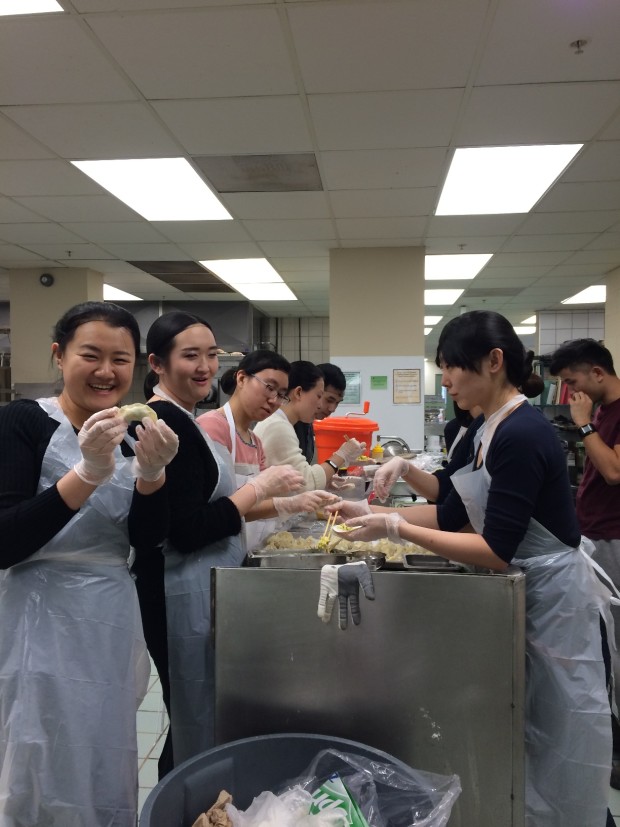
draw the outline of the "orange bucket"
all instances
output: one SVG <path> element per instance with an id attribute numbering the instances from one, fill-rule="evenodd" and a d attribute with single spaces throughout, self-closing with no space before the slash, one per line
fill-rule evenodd
<path id="1" fill-rule="evenodd" d="M 340 417 L 330 416 L 322 420 L 316 420 L 313 424 L 318 463 L 325 462 L 345 441 L 345 436 L 366 443 L 365 454 L 370 455 L 372 439 L 372 433 L 379 430 L 378 423 L 370 419 L 358 416 L 344 416 Z"/>

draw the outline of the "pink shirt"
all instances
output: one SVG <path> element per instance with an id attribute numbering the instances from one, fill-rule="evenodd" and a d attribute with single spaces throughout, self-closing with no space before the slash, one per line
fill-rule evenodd
<path id="1" fill-rule="evenodd" d="M 213 410 L 199 416 L 196 420 L 198 424 L 212 439 L 225 447 L 232 453 L 232 448 L 229 424 L 224 414 L 218 410 Z M 235 444 L 236 452 L 235 463 L 240 464 L 244 463 L 258 465 L 260 470 L 264 470 L 267 466 L 262 444 L 259 438 L 252 431 L 252 439 L 255 444 L 251 446 L 242 440 L 237 431 Z"/>

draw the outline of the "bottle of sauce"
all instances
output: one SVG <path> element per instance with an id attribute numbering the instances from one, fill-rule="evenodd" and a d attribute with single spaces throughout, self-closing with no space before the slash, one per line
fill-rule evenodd
<path id="1" fill-rule="evenodd" d="M 371 451 L 371 459 L 374 461 L 382 460 L 384 455 L 384 450 L 377 440 L 377 443 L 373 447 Z"/>

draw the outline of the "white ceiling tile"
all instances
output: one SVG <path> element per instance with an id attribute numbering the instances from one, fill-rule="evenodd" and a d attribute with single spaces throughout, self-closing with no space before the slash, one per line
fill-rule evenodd
<path id="1" fill-rule="evenodd" d="M 357 237 L 340 239 L 340 246 L 347 249 L 354 248 L 378 248 L 387 247 L 391 248 L 404 247 L 422 247 L 423 243 L 422 238 L 409 237 L 400 238 L 365 238 Z"/>
<path id="2" fill-rule="evenodd" d="M 477 278 L 470 284 L 477 288 L 483 284 L 491 282 L 498 283 L 502 282 L 504 287 L 513 282 L 516 284 L 520 281 L 534 280 L 546 275 L 553 265 L 540 264 L 539 266 L 533 265 L 526 266 L 525 262 L 523 266 L 487 266 Z"/>
<path id="3" fill-rule="evenodd" d="M 596 210 L 589 212 L 579 210 L 574 212 L 558 212 L 554 213 L 548 212 L 543 213 L 539 212 L 531 214 L 525 218 L 518 232 L 523 235 L 536 234 L 576 233 L 591 232 L 603 232 L 614 225 L 620 217 L 620 212 L 616 211 Z"/>
<path id="4" fill-rule="evenodd" d="M 437 195 L 437 190 L 433 187 L 419 187 L 421 188 L 399 189 L 340 190 L 332 191 L 329 196 L 335 216 L 339 218 L 405 216 L 421 216 L 428 215 L 434 205 Z"/>
<path id="5" fill-rule="evenodd" d="M 610 231 L 599 236 L 589 245 L 589 249 L 596 249 L 607 250 L 620 249 L 620 232 L 612 233 Z"/>
<path id="6" fill-rule="evenodd" d="M 264 254 L 258 245 L 250 242 L 231 242 L 221 243 L 214 242 L 212 243 L 192 243 L 186 242 L 176 244 L 189 258 L 196 261 L 205 260 L 264 257 Z"/>
<path id="7" fill-rule="evenodd" d="M 312 257 L 320 253 L 324 253 L 339 245 L 331 239 L 295 242 L 285 241 L 261 241 L 260 246 L 266 257 L 283 257 L 296 256 L 302 259 L 308 256 Z"/>
<path id="8" fill-rule="evenodd" d="M 112 243 L 104 245 L 106 252 L 110 253 L 119 258 L 129 261 L 166 261 L 185 260 L 186 256 L 176 245 L 163 243 L 143 244 L 121 244 Z"/>
<path id="9" fill-rule="evenodd" d="M 182 148 L 169 134 L 146 104 L 130 102 L 113 103 L 6 107 L 1 110 L 36 138 L 62 157 L 70 159 L 98 159 L 166 157 L 182 154 Z"/>
<path id="10" fill-rule="evenodd" d="M 300 99 L 292 94 L 272 97 L 249 97 L 226 99 L 153 101 L 152 105 L 189 154 L 196 155 L 263 154 L 305 152 L 311 151 L 313 147 Z"/>
<path id="11" fill-rule="evenodd" d="M 386 240 L 393 239 L 405 239 L 418 240 L 423 234 L 426 221 L 424 217 L 403 217 L 399 218 L 351 218 L 335 220 L 339 236 L 343 239 L 351 240 L 357 238 L 363 240 L 374 238 Z"/>
<path id="12" fill-rule="evenodd" d="M 544 266 L 548 267 L 553 266 L 565 260 L 569 254 L 565 251 L 560 250 L 556 251 L 551 251 L 521 252 L 516 253 L 508 252 L 500 252 L 493 256 L 488 266 L 510 268 L 524 266 Z"/>
<path id="13" fill-rule="evenodd" d="M 462 236 L 438 238 L 427 235 L 425 245 L 427 254 L 455 254 L 466 253 L 470 254 L 481 253 L 495 253 L 502 247 L 505 241 L 505 236 L 495 236 L 481 237 L 468 235 L 465 243 Z"/>
<path id="14" fill-rule="evenodd" d="M 134 12 L 138 10 L 149 10 L 174 8 L 179 9 L 186 8 L 190 5 L 195 8 L 221 5 L 223 0 L 191 0 L 191 4 L 186 0 L 72 0 L 72 5 L 81 12 L 104 12 L 119 11 Z M 227 5 L 241 4 L 248 5 L 255 3 L 264 3 L 264 0 L 225 0 Z"/>
<path id="15" fill-rule="evenodd" d="M 13 243 L 22 244 L 31 248 L 33 244 L 57 243 L 70 244 L 83 242 L 83 238 L 61 225 L 50 222 L 27 224 L 0 224 L 0 239 L 7 238 Z"/>
<path id="16" fill-rule="evenodd" d="M 296 92 L 295 79 L 276 8 L 262 7 L 222 7 L 164 13 L 155 12 L 136 15 L 93 15 L 87 20 L 96 35 L 145 96 L 152 99 L 226 97 L 257 95 L 284 95 Z M 171 47 L 171 31 L 178 48 Z"/>
<path id="17" fill-rule="evenodd" d="M 618 112 L 610 121 L 602 131 L 598 137 L 602 140 L 620 140 L 620 112 Z"/>
<path id="18" fill-rule="evenodd" d="M 44 257 L 38 255 L 33 252 L 11 244 L 0 244 L 0 263 L 5 268 L 10 269 L 13 265 L 22 267 L 27 266 L 28 262 L 32 262 L 33 266 L 38 266 L 46 261 Z"/>
<path id="19" fill-rule="evenodd" d="M 188 221 L 166 222 L 152 222 L 152 227 L 156 229 L 169 240 L 178 243 L 244 242 L 250 242 L 251 240 L 240 222 L 225 220 L 221 221 Z"/>
<path id="20" fill-rule="evenodd" d="M 331 150 L 383 149 L 387 148 L 448 146 L 463 95 L 463 89 L 443 89 L 439 90 L 404 91 L 310 96 L 308 101 L 319 148 L 324 151 Z"/>
<path id="21" fill-rule="evenodd" d="M 620 51 L 617 47 L 617 33 L 620 29 L 620 5 L 614 0 L 591 0 L 587 3 L 564 3 L 560 8 L 554 3 L 541 3 L 536 0 L 500 0 L 495 13 L 491 30 L 476 79 L 477 85 L 489 85 L 548 82 L 605 80 L 620 77 Z M 569 44 L 582 36 L 590 41 L 580 55 Z"/>
<path id="22" fill-rule="evenodd" d="M 428 230 L 428 236 L 432 238 L 441 238 L 445 237 L 454 238 L 460 235 L 463 242 L 467 242 L 467 236 L 471 234 L 479 236 L 490 235 L 509 235 L 515 232 L 523 220 L 523 215 L 506 214 L 508 215 L 495 215 L 481 216 L 477 215 L 455 216 L 433 216 L 430 220 Z"/>
<path id="23" fill-rule="evenodd" d="M 581 233 L 579 234 L 533 235 L 516 235 L 509 239 L 502 248 L 504 252 L 515 252 L 513 253 L 544 251 L 579 250 L 596 238 L 596 234 L 592 233 L 589 234 Z"/>
<path id="24" fill-rule="evenodd" d="M 135 212 L 123 204 L 120 200 L 108 195 L 95 195 L 91 196 L 60 196 L 56 197 L 46 196 L 21 197 L 15 200 L 24 207 L 38 213 L 48 219 L 61 222 L 66 221 L 74 222 L 82 220 L 87 221 L 119 221 L 124 220 L 135 221 L 137 216 Z"/>
<path id="25" fill-rule="evenodd" d="M 480 29 L 486 12 L 486 4 L 480 0 L 471 0 L 466 4 L 453 0 L 437 3 L 432 0 L 404 3 L 397 0 L 375 0 L 363 3 L 310 3 L 288 6 L 288 12 L 305 88 L 308 93 L 346 92 L 416 88 L 463 87 L 467 81 L 470 65 L 474 57 Z"/>
<path id="26" fill-rule="evenodd" d="M 344 190 L 428 187 L 438 185 L 447 161 L 448 152 L 446 148 L 425 148 L 419 149 L 364 150 L 354 151 L 327 151 L 320 154 L 321 168 L 324 186 L 329 190 Z"/>
<path id="27" fill-rule="evenodd" d="M 11 69 L 0 72 L 0 100 L 4 106 L 32 104 L 124 100 L 136 99 L 135 93 L 102 51 L 71 15 L 41 15 L 38 20 L 36 15 L 30 18 L 3 18 L 0 28 L 0 52 L 4 66 Z"/>
<path id="28" fill-rule="evenodd" d="M 147 243 L 151 242 L 156 243 L 165 241 L 161 234 L 152 225 L 145 221 L 105 222 L 85 222 L 64 222 L 64 226 L 74 234 L 91 242 L 103 244 L 110 242 L 115 243 L 125 243 L 138 242 Z"/>
<path id="29" fill-rule="evenodd" d="M 0 223 L 18 223 L 22 222 L 29 223 L 43 222 L 47 219 L 43 216 L 39 215 L 12 199 L 0 197 Z"/>
<path id="30" fill-rule="evenodd" d="M 616 109 L 620 92 L 620 83 L 557 83 L 480 87 L 473 89 L 455 135 L 456 146 L 580 143 L 591 139 Z"/>
<path id="31" fill-rule="evenodd" d="M 620 180 L 616 181 L 607 181 L 568 183 L 561 182 L 555 185 L 547 195 L 537 204 L 537 209 L 542 212 L 573 211 L 586 209 L 593 210 L 620 210 Z"/>
<path id="32" fill-rule="evenodd" d="M 250 193 L 230 193 L 221 195 L 220 199 L 231 213 L 238 219 L 329 219 L 329 211 L 325 194 L 321 192 L 268 192 L 260 193 L 252 192 Z"/>
<path id="33" fill-rule="evenodd" d="M 551 276 L 576 276 L 591 277 L 600 275 L 606 270 L 597 264 L 572 264 L 564 263 L 553 269 L 550 273 Z"/>
<path id="34" fill-rule="evenodd" d="M 614 249 L 597 250 L 592 248 L 575 253 L 568 259 L 566 263 L 571 265 L 575 264 L 600 265 L 602 272 L 606 272 L 610 269 L 617 267 L 620 260 L 620 245 Z"/>
<path id="35" fill-rule="evenodd" d="M 0 157 L 4 159 L 28 159 L 47 158 L 52 157 L 52 153 L 38 142 L 34 140 L 23 130 L 17 126 L 14 122 L 4 115 L 0 114 Z M 16 107 L 13 111 L 17 111 Z"/>
<path id="36" fill-rule="evenodd" d="M 326 220 L 314 219 L 302 220 L 292 219 L 290 220 L 248 220 L 243 223 L 253 239 L 260 241 L 271 241 L 336 239 L 333 222 Z"/>
<path id="37" fill-rule="evenodd" d="M 600 141 L 594 142 L 583 150 L 562 177 L 562 182 L 585 181 L 607 181 L 620 180 L 620 140 L 618 141 Z"/>
<path id="38" fill-rule="evenodd" d="M 280 257 L 272 258 L 271 262 L 276 269 L 280 272 L 289 271 L 293 272 L 297 270 L 306 271 L 314 270 L 315 271 L 329 271 L 329 256 L 321 256 L 311 257 L 307 256 L 302 258 L 288 258 Z"/>
<path id="39" fill-rule="evenodd" d="M 22 196 L 37 195 L 43 190 L 49 195 L 87 195 L 100 193 L 100 188 L 90 178 L 65 161 L 53 160 L 30 160 L 26 161 L 16 160 L 7 161 L 1 160 L 0 165 L 0 192 L 7 196 Z"/>
<path id="40" fill-rule="evenodd" d="M 28 249 L 45 258 L 57 260 L 57 261 L 78 259 L 83 260 L 93 260 L 113 258 L 113 255 L 92 244 L 82 243 L 67 243 L 63 244 L 29 244 Z M 71 255 L 67 255 L 70 251 Z"/>

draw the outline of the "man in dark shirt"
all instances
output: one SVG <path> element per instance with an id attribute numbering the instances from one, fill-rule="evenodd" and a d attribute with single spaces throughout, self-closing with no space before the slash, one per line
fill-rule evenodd
<path id="1" fill-rule="evenodd" d="M 342 401 L 346 387 L 346 380 L 344 374 L 339 367 L 330 363 L 323 363 L 316 366 L 323 372 L 325 388 L 315 419 L 321 420 L 331 415 Z M 313 425 L 299 421 L 294 426 L 302 451 L 308 463 L 312 464 L 316 463 Z"/>
<path id="2" fill-rule="evenodd" d="M 577 493 L 576 507 L 581 533 L 593 541 L 595 548 L 593 558 L 606 572 L 620 590 L 620 378 L 616 375 L 611 354 L 608 349 L 593 339 L 578 339 L 563 344 L 552 356 L 550 371 L 561 378 L 571 391 L 570 406 L 571 417 L 579 429 L 586 455 L 584 474 Z M 611 784 L 620 790 L 620 728 L 614 725 L 614 765 Z M 616 644 L 620 652 L 620 615 L 615 612 Z M 620 675 L 616 674 L 616 701 L 620 708 Z M 593 407 L 598 406 L 593 415 Z"/>

